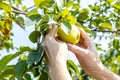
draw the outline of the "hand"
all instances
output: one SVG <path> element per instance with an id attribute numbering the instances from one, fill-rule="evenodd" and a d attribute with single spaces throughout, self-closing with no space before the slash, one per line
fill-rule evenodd
<path id="1" fill-rule="evenodd" d="M 103 65 L 100 60 L 97 52 L 96 47 L 94 43 L 87 34 L 84 30 L 80 29 L 79 28 L 80 32 L 81 36 L 80 34 L 80 40 L 78 44 L 76 45 L 68 44 L 68 46 L 69 50 L 70 50 L 74 53 L 75 53 L 76 56 L 85 72 L 88 74 L 93 76 L 93 75 L 97 73 L 95 72 L 101 71 L 99 70 L 103 68 Z"/>
<path id="2" fill-rule="evenodd" d="M 68 44 L 68 46 L 69 50 L 70 50 L 74 53 L 75 53 L 76 56 L 82 67 L 86 73 L 94 77 L 95 78 L 97 79 L 95 80 L 120 80 L 120 77 L 105 67 L 100 60 L 98 55 L 97 50 L 94 43 L 87 34 L 84 30 L 80 29 L 81 38 L 80 39 L 79 43 L 76 45 Z"/>
<path id="3" fill-rule="evenodd" d="M 45 39 L 43 43 L 41 44 L 45 47 L 45 51 L 46 53 L 45 54 L 47 61 L 48 66 L 56 65 L 56 63 L 65 64 L 66 64 L 66 63 L 67 58 L 68 50 L 67 44 L 57 39 L 55 35 L 56 31 L 56 26 L 57 25 L 53 24 L 49 26 L 49 32 L 45 37 Z"/>
<path id="4" fill-rule="evenodd" d="M 45 39 L 43 43 L 41 44 L 44 46 L 46 54 L 45 52 L 46 61 L 47 59 L 47 64 L 49 69 L 49 73 L 52 80 L 72 80 L 67 69 L 66 62 L 67 58 L 68 50 L 67 44 L 57 39 L 55 35 L 56 31 L 56 25 L 53 24 L 49 26 L 50 28 L 49 32 L 45 37 Z"/>

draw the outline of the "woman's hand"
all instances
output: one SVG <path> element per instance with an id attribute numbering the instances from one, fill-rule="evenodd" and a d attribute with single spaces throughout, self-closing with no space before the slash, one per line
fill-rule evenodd
<path id="1" fill-rule="evenodd" d="M 68 44 L 68 46 L 69 50 L 70 50 L 74 53 L 75 53 L 76 56 L 85 72 L 90 75 L 91 75 L 97 71 L 99 71 L 99 68 L 103 68 L 103 66 L 99 58 L 96 48 L 94 43 L 90 38 L 85 32 L 84 30 L 80 29 L 80 35 L 81 33 L 80 38 L 80 42 L 76 45 Z"/>
<path id="2" fill-rule="evenodd" d="M 94 43 L 87 34 L 84 30 L 80 29 L 79 28 L 80 32 L 81 36 L 80 34 L 80 40 L 78 44 L 77 45 L 73 45 L 68 43 L 68 46 L 69 50 L 70 50 L 75 54 L 83 69 L 86 73 L 94 77 L 98 80 L 120 80 L 120 77 L 115 74 L 106 68 L 102 63 L 99 58 L 96 47 Z"/>
<path id="3" fill-rule="evenodd" d="M 67 58 L 68 50 L 67 44 L 57 39 L 55 35 L 56 31 L 56 26 L 57 25 L 53 24 L 48 27 L 50 27 L 49 32 L 45 37 L 45 39 L 43 43 L 41 44 L 44 46 L 46 54 L 45 52 L 45 54 L 47 62 L 48 67 L 49 69 L 49 73 L 52 80 L 72 80 L 67 69 L 66 62 Z"/>

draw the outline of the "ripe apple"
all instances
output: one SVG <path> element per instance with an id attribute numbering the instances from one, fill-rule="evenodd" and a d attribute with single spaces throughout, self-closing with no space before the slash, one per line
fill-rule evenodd
<path id="1" fill-rule="evenodd" d="M 61 27 L 58 27 L 58 29 L 57 34 L 59 39 L 65 42 L 73 44 L 77 44 L 79 42 L 80 38 L 80 32 L 77 27 L 78 26 L 73 25 L 72 26 L 71 30 L 69 34 L 65 33 Z"/>

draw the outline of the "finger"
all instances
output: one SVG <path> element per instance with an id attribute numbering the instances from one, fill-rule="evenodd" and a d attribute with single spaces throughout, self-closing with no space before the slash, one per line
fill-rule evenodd
<path id="1" fill-rule="evenodd" d="M 94 42 L 93 41 L 83 29 L 79 29 L 81 33 L 81 37 L 83 42 L 82 43 L 84 47 L 85 45 L 85 48 L 90 50 L 94 52 L 95 53 L 97 53 L 96 47 Z M 81 44 L 81 43 L 80 42 L 80 44 Z"/>
<path id="2" fill-rule="evenodd" d="M 57 26 L 55 24 L 51 24 L 49 27 L 49 32 L 50 33 L 46 34 L 52 37 L 55 37 L 56 30 Z"/>
<path id="3" fill-rule="evenodd" d="M 90 37 L 88 35 L 83 29 L 79 28 L 81 36 L 83 40 L 90 40 Z"/>
<path id="4" fill-rule="evenodd" d="M 93 41 L 92 40 L 88 35 L 83 29 L 79 28 L 81 36 L 82 42 L 83 40 L 82 44 L 87 48 L 91 46 L 91 47 L 95 45 Z M 80 43 L 81 45 L 81 42 Z"/>
<path id="5" fill-rule="evenodd" d="M 82 38 L 81 36 L 80 41 L 77 45 L 77 46 L 87 49 L 86 43 L 85 42 Z"/>
<path id="6" fill-rule="evenodd" d="M 88 54 L 87 50 L 85 49 L 72 44 L 68 43 L 67 46 L 68 44 L 68 49 L 74 53 L 76 55 L 78 55 L 82 57 L 87 54 Z"/>

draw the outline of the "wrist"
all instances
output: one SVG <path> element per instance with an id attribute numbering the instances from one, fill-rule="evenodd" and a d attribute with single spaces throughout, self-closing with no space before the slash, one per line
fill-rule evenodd
<path id="1" fill-rule="evenodd" d="M 95 73 L 93 77 L 95 77 L 96 80 L 120 80 L 120 77 L 108 69 L 103 65 L 103 66 L 100 70 Z"/>
<path id="2" fill-rule="evenodd" d="M 69 73 L 67 69 L 66 63 L 58 63 L 60 62 L 53 64 L 52 65 L 48 67 L 49 71 L 49 74 L 51 78 L 51 80 L 72 80 Z"/>

